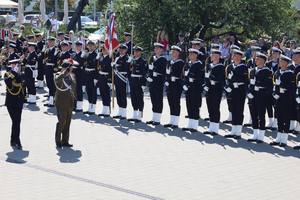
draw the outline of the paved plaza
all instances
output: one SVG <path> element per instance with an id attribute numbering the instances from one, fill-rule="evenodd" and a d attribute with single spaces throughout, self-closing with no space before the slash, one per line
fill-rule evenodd
<path id="1" fill-rule="evenodd" d="M 223 137 L 230 127 L 226 125 L 221 126 L 220 136 L 211 137 L 200 133 L 207 127 L 208 123 L 200 120 L 199 133 L 189 134 L 178 130 L 172 131 L 161 126 L 155 127 L 149 126 L 144 123 L 134 124 L 129 122 L 80 114 L 75 114 L 72 121 L 70 142 L 74 144 L 74 148 L 58 150 L 55 147 L 54 136 L 56 120 L 55 108 L 48 109 L 42 106 L 46 99 L 44 91 L 39 90 L 39 97 L 37 106 L 26 106 L 23 112 L 21 138 L 23 146 L 23 151 L 13 151 L 9 145 L 10 129 L 11 123 L 6 108 L 3 104 L 5 99 L 3 82 L 1 80 L 0 93 L 0 125 L 1 129 L 0 140 L 0 200 L 135 200 L 152 199 L 181 200 L 209 200 L 218 199 L 241 200 L 271 200 L 283 199 L 294 200 L 299 199 L 300 193 L 300 152 L 292 150 L 293 146 L 300 142 L 300 137 L 289 136 L 288 148 L 272 147 L 267 144 L 252 144 L 245 141 L 250 137 L 251 130 L 246 128 L 243 132 L 243 139 L 237 142 Z M 151 119 L 151 102 L 147 95 L 145 103 L 144 121 Z M 184 126 L 186 122 L 184 118 L 186 112 L 184 99 L 182 99 L 182 110 L 180 126 Z M 162 120 L 164 124 L 168 122 L 168 106 L 166 98 Z M 222 101 L 222 120 L 226 119 L 227 113 L 226 101 Z M 205 101 L 200 111 L 202 118 L 208 117 Z M 268 131 L 266 142 L 270 142 L 277 134 Z M 98 101 L 97 112 L 99 112 L 102 102 Z M 132 113 L 130 101 L 129 106 L 128 117 Z"/>

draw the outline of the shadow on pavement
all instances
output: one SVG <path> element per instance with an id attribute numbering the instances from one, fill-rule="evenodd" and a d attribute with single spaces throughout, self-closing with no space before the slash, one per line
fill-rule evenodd
<path id="1" fill-rule="evenodd" d="M 60 162 L 65 163 L 75 163 L 80 161 L 80 156 L 81 158 L 82 154 L 80 150 L 75 150 L 71 148 L 57 148 L 58 153 L 57 154 L 60 158 L 59 157 Z"/>
<path id="2" fill-rule="evenodd" d="M 22 164 L 27 163 L 25 162 L 27 161 L 23 160 L 29 156 L 29 151 L 19 150 L 14 150 L 11 152 L 6 153 L 7 157 L 6 162 L 18 164 Z"/>

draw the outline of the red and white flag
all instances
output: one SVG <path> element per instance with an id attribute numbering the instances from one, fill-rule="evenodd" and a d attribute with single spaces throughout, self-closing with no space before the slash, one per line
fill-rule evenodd
<path id="1" fill-rule="evenodd" d="M 8 29 L 0 29 L 1 31 L 1 39 L 4 40 L 9 40 L 11 37 L 11 31 Z"/>
<path id="2" fill-rule="evenodd" d="M 109 53 L 110 57 L 111 57 L 114 50 L 118 48 L 119 44 L 118 37 L 117 39 L 117 34 L 115 26 L 115 13 L 111 13 L 110 16 L 108 25 L 106 30 L 105 47 L 105 48 L 109 50 Z"/>

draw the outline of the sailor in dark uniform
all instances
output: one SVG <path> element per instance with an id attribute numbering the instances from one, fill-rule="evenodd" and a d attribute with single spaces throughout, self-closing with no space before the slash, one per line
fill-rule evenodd
<path id="1" fill-rule="evenodd" d="M 21 58 L 20 57 L 20 55 L 16 53 L 16 44 L 14 42 L 10 41 L 8 51 L 8 55 L 7 59 L 3 62 L 3 66 L 4 65 L 6 69 L 8 69 L 9 61 L 17 59 Z"/>
<path id="2" fill-rule="evenodd" d="M 251 57 L 247 62 L 248 72 L 250 73 L 251 70 L 255 68 L 256 68 L 256 64 L 255 62 L 256 58 L 256 54 L 261 51 L 261 47 L 257 46 L 253 46 L 249 47 L 251 48 Z M 250 113 L 251 113 L 251 111 L 253 104 L 251 104 L 251 99 L 248 98 L 248 105 Z M 251 126 L 252 124 L 252 118 L 250 115 L 249 120 L 249 122 L 243 125 L 245 126 L 248 127 L 246 126 Z M 254 110 L 256 109 L 254 108 L 253 108 Z"/>
<path id="3" fill-rule="evenodd" d="M 186 104 L 188 116 L 188 125 L 184 128 L 181 130 L 193 132 L 197 132 L 199 120 L 200 113 L 199 111 L 202 104 L 202 94 L 205 75 L 205 68 L 201 61 L 198 58 L 200 51 L 197 49 L 190 48 L 189 51 L 189 66 L 184 73 L 185 77 L 184 82 L 183 89 L 185 92 L 186 100 Z"/>
<path id="4" fill-rule="evenodd" d="M 296 77 L 296 101 L 297 121 L 298 123 L 295 131 L 294 134 L 299 134 L 300 113 L 300 49 L 295 49 L 297 50 L 294 50 L 292 58 L 295 64 L 295 69 L 294 73 Z M 299 144 L 294 147 L 292 147 L 296 150 L 300 150 L 300 146 Z"/>
<path id="5" fill-rule="evenodd" d="M 102 55 L 100 58 L 100 64 L 99 68 L 100 68 L 97 76 L 96 85 L 99 88 L 103 106 L 99 116 L 105 117 L 109 117 L 111 113 L 110 105 L 111 103 L 111 89 L 112 69 L 111 62 L 112 64 L 112 59 L 109 55 L 108 49 L 104 48 L 102 50 Z"/>
<path id="6" fill-rule="evenodd" d="M 204 64 L 205 64 L 206 58 L 207 58 L 205 45 L 204 40 L 203 40 L 199 38 L 195 38 L 195 39 L 191 41 L 191 48 L 199 50 L 198 60 L 199 60 Z"/>
<path id="7" fill-rule="evenodd" d="M 292 132 L 297 135 L 300 134 L 300 102 L 300 98 L 298 98 L 300 94 L 300 89 L 299 91 L 300 85 L 299 83 L 300 79 L 300 49 L 298 48 L 293 51 L 292 61 L 293 60 L 295 67 L 294 73 L 296 77 L 296 87 L 297 85 L 296 92 L 296 119 L 297 119 L 294 131 Z"/>
<path id="8" fill-rule="evenodd" d="M 130 55 L 131 55 L 132 51 L 132 49 L 134 46 L 134 45 L 131 40 L 131 33 L 127 32 L 124 32 L 125 39 L 125 43 L 124 43 L 127 47 L 127 54 Z"/>
<path id="9" fill-rule="evenodd" d="M 274 101 L 273 97 L 269 99 L 268 98 L 267 109 L 268 116 L 269 118 L 268 123 L 266 126 L 267 129 L 276 130 L 277 130 L 278 126 L 277 114 L 276 114 L 274 106 Z M 279 71 L 279 66 L 278 68 L 280 56 L 282 52 L 279 48 L 273 47 L 272 46 L 271 60 L 267 62 L 266 66 L 272 71 L 273 75 L 274 76 L 277 71 L 278 69 Z"/>
<path id="10" fill-rule="evenodd" d="M 214 135 L 218 134 L 219 130 L 220 114 L 220 106 L 224 87 L 225 83 L 225 68 L 224 63 L 220 62 L 221 56 L 221 51 L 215 49 L 211 50 L 211 62 L 210 64 L 206 66 L 205 73 L 205 85 L 204 89 L 206 92 L 206 101 L 209 114 L 209 130 L 203 133 L 206 134 L 210 134 Z"/>
<path id="11" fill-rule="evenodd" d="M 9 63 L 9 67 L 8 71 L 4 74 L 4 79 L 6 86 L 6 95 L 5 104 L 7 108 L 9 114 L 12 121 L 11 136 L 10 144 L 13 148 L 22 149 L 21 141 L 20 140 L 20 128 L 21 118 L 23 107 L 23 106 L 25 99 L 24 86 L 25 82 L 24 78 L 21 73 L 21 68 L 19 65 L 20 59 L 15 59 L 17 60 L 10 60 Z"/>
<path id="12" fill-rule="evenodd" d="M 76 94 L 77 92 L 76 105 L 75 112 L 82 112 L 83 110 L 83 93 L 82 89 L 83 81 L 83 69 L 84 61 L 83 57 L 84 57 L 82 49 L 83 43 L 80 41 L 76 41 L 75 46 L 75 55 L 74 53 L 71 57 L 79 64 L 75 66 L 73 66 L 73 73 L 75 74 L 76 84 Z"/>
<path id="13" fill-rule="evenodd" d="M 58 57 L 58 66 L 61 66 L 64 60 L 70 58 L 71 56 L 69 52 L 69 49 L 68 45 L 69 47 L 68 41 L 64 41 L 60 42 L 60 44 L 61 50 Z"/>
<path id="14" fill-rule="evenodd" d="M 227 71 L 228 75 L 227 76 L 227 81 L 228 81 L 225 89 L 227 93 L 228 92 L 231 99 L 232 113 L 232 128 L 230 133 L 224 136 L 227 138 L 231 138 L 240 139 L 241 137 L 242 128 L 244 116 L 244 107 L 246 96 L 246 92 L 249 80 L 248 79 L 248 70 L 247 66 L 243 63 L 242 62 L 242 58 L 244 54 L 242 51 L 238 50 L 234 50 L 232 58 L 233 60 L 232 66 L 229 71 Z"/>
<path id="15" fill-rule="evenodd" d="M 23 43 L 20 39 L 19 36 L 21 34 L 13 31 L 12 33 L 13 39 L 12 37 L 12 42 L 13 40 L 16 46 L 16 53 L 22 53 L 22 49 Z"/>
<path id="16" fill-rule="evenodd" d="M 142 58 L 142 54 L 143 48 L 136 45 L 133 49 L 133 60 L 131 66 L 131 73 L 129 78 L 130 90 L 131 101 L 133 109 L 133 115 L 131 119 L 129 119 L 129 121 L 140 122 L 142 118 L 144 106 L 144 94 L 143 89 L 146 85 L 146 78 L 147 68 L 148 70 L 146 59 Z"/>
<path id="17" fill-rule="evenodd" d="M 36 46 L 36 43 L 29 42 L 28 45 L 28 53 L 27 57 L 23 59 L 23 63 L 25 66 L 25 72 L 26 82 L 28 97 L 27 102 L 30 104 L 36 104 L 36 95 L 35 80 L 38 74 L 37 68 L 38 62 L 38 58 L 37 54 L 35 50 Z"/>
<path id="18" fill-rule="evenodd" d="M 38 33 L 34 36 L 36 36 L 37 43 L 36 50 L 38 57 L 38 69 L 37 82 L 36 86 L 39 88 L 43 88 L 44 86 L 44 66 L 43 62 L 42 53 L 44 49 L 46 46 L 45 41 L 41 33 Z"/>
<path id="19" fill-rule="evenodd" d="M 266 122 L 265 117 L 268 100 L 272 95 L 273 85 L 272 76 L 272 72 L 269 68 L 265 66 L 267 60 L 267 56 L 263 53 L 257 52 L 255 62 L 257 67 L 252 68 L 249 73 L 254 75 L 252 77 L 250 74 L 250 79 L 249 92 L 247 96 L 251 105 L 250 113 L 252 120 L 253 135 L 248 141 L 252 142 L 263 143 L 264 142 L 265 130 L 266 129 L 265 122 Z"/>
<path id="20" fill-rule="evenodd" d="M 292 113 L 294 108 L 291 102 L 295 100 L 295 76 L 293 71 L 288 69 L 288 66 L 291 60 L 288 56 L 281 55 L 279 64 L 280 70 L 278 70 L 278 74 L 275 81 L 275 85 L 273 93 L 273 96 L 275 100 L 275 108 L 277 113 L 278 121 L 278 130 L 276 139 L 269 145 L 278 145 L 282 147 L 287 146 L 288 136 L 290 132 L 289 127 L 290 129 L 290 121 L 292 117 Z"/>
<path id="21" fill-rule="evenodd" d="M 86 82 L 86 90 L 88 98 L 89 106 L 88 111 L 84 112 L 85 114 L 94 115 L 95 113 L 97 97 L 96 91 L 96 87 L 94 83 L 95 76 L 96 78 L 98 64 L 100 57 L 96 51 L 96 45 L 94 41 L 89 40 L 87 44 L 88 46 L 88 53 L 84 56 L 85 62 L 84 71 L 84 75 Z"/>
<path id="22" fill-rule="evenodd" d="M 161 114 L 163 109 L 163 100 L 164 86 L 166 70 L 167 63 L 167 59 L 163 56 L 164 50 L 164 45 L 160 43 L 154 43 L 154 49 L 155 55 L 150 58 L 149 64 L 149 68 L 147 80 L 149 83 L 149 89 L 152 106 L 152 118 L 151 120 L 146 122 L 148 124 L 156 125 L 160 125 L 161 118 Z"/>
<path id="23" fill-rule="evenodd" d="M 180 57 L 182 50 L 179 46 L 171 46 L 172 57 L 170 62 L 166 70 L 166 83 L 165 81 L 167 97 L 170 109 L 170 118 L 169 123 L 164 125 L 165 127 L 169 127 L 173 129 L 178 128 L 179 119 L 181 107 L 180 105 L 180 101 L 182 92 L 182 86 L 183 70 L 185 63 Z"/>
<path id="24" fill-rule="evenodd" d="M 227 76 L 228 78 L 228 73 L 232 70 L 231 68 L 233 67 L 232 62 L 233 64 L 232 58 L 234 49 L 235 50 L 241 50 L 239 49 L 241 48 L 236 45 L 231 45 L 230 48 L 230 56 L 224 61 L 225 69 L 225 81 L 228 82 Z M 232 110 L 231 97 L 229 93 L 225 91 L 227 104 L 228 106 L 228 115 L 227 119 L 222 122 L 224 123 L 231 123 L 232 121 Z"/>
<path id="25" fill-rule="evenodd" d="M 113 64 L 115 81 L 115 85 L 117 102 L 119 108 L 117 114 L 112 118 L 122 119 L 126 119 L 127 113 L 127 79 L 130 72 L 130 65 L 131 61 L 128 55 L 127 54 L 128 47 L 124 44 L 120 45 L 119 50 L 120 55 L 118 56 Z"/>
<path id="26" fill-rule="evenodd" d="M 57 61 L 59 53 L 58 47 L 57 49 L 55 45 L 55 40 L 57 40 L 53 37 L 49 37 L 48 40 L 48 46 L 43 54 L 43 58 L 45 65 L 45 73 L 46 81 L 49 92 L 48 103 L 44 104 L 44 106 L 50 107 L 54 107 L 54 97 L 55 93 L 54 76 L 54 72 L 55 74 L 58 70 L 57 69 Z"/>

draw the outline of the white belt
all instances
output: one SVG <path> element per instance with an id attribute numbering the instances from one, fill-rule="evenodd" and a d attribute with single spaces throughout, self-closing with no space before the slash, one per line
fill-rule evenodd
<path id="1" fill-rule="evenodd" d="M 93 69 L 85 68 L 85 71 L 90 72 L 95 71 L 95 69 Z"/>
<path id="2" fill-rule="evenodd" d="M 141 75 L 135 74 L 131 74 L 131 77 L 136 78 L 141 78 L 143 76 Z"/>
<path id="3" fill-rule="evenodd" d="M 107 72 L 100 71 L 99 74 L 102 75 L 109 75 L 109 73 Z"/>
<path id="4" fill-rule="evenodd" d="M 47 66 L 54 66 L 56 64 L 52 63 L 46 63 Z"/>
<path id="5" fill-rule="evenodd" d="M 26 65 L 26 67 L 31 68 L 36 68 L 36 65 Z"/>

